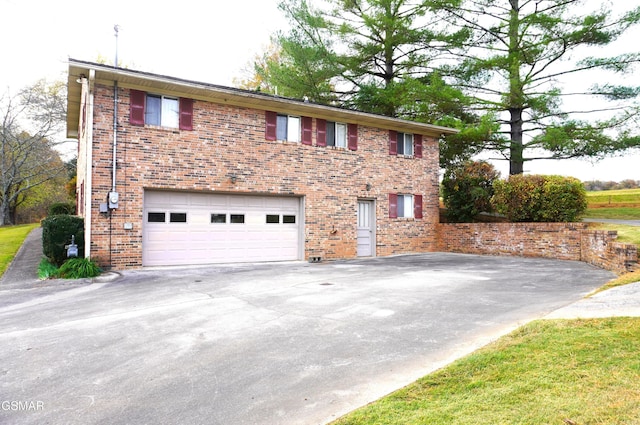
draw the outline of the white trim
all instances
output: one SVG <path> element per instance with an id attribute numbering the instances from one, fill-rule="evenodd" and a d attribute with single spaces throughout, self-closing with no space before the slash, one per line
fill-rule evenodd
<path id="1" fill-rule="evenodd" d="M 87 87 L 89 94 L 89 104 L 87 110 L 87 119 L 85 123 L 86 127 L 86 165 L 84 204 L 84 225 L 85 257 L 90 258 L 91 254 L 92 220 L 92 211 L 91 207 L 92 201 L 92 170 L 93 132 L 94 100 L 95 70 L 91 69 L 89 75 L 89 81 Z"/>

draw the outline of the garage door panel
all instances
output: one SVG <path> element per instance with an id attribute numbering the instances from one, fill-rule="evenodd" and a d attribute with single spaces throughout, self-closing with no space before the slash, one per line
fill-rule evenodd
<path id="1" fill-rule="evenodd" d="M 222 262 L 238 262 L 295 260 L 300 258 L 300 199 L 291 197 L 272 197 L 239 195 L 203 194 L 172 192 L 148 191 L 145 194 L 143 242 L 143 265 L 154 265 L 204 264 Z M 166 213 L 166 222 L 147 222 L 148 212 Z M 170 223 L 171 212 L 186 214 L 186 223 Z M 244 216 L 244 223 L 231 223 L 231 215 Z M 278 216 L 278 223 L 267 223 L 267 214 Z M 295 218 L 295 223 L 284 223 L 284 215 Z M 211 223 L 213 214 L 218 221 L 223 217 L 223 222 Z"/>

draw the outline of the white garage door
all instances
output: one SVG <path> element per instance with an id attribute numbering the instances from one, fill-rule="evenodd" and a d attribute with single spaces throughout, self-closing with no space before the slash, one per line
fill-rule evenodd
<path id="1" fill-rule="evenodd" d="M 296 260 L 300 258 L 300 236 L 301 206 L 300 198 L 188 193 L 184 192 L 145 191 L 144 204 L 143 243 L 143 265 L 180 265 L 228 262 L 248 262 Z"/>

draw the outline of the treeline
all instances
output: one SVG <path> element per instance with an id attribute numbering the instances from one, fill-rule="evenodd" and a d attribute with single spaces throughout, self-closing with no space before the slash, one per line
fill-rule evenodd
<path id="1" fill-rule="evenodd" d="M 640 180 L 635 180 L 627 179 L 619 182 L 611 181 L 601 181 L 597 180 L 593 181 L 587 181 L 583 182 L 586 191 L 592 191 L 612 190 L 629 189 L 634 189 L 640 187 Z"/>

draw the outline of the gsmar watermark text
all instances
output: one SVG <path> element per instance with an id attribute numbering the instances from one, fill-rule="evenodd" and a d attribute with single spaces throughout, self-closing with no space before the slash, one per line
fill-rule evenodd
<path id="1" fill-rule="evenodd" d="M 38 411 L 44 409 L 44 401 L 22 401 L 18 400 L 8 401 L 4 400 L 0 402 L 0 411 Z"/>

